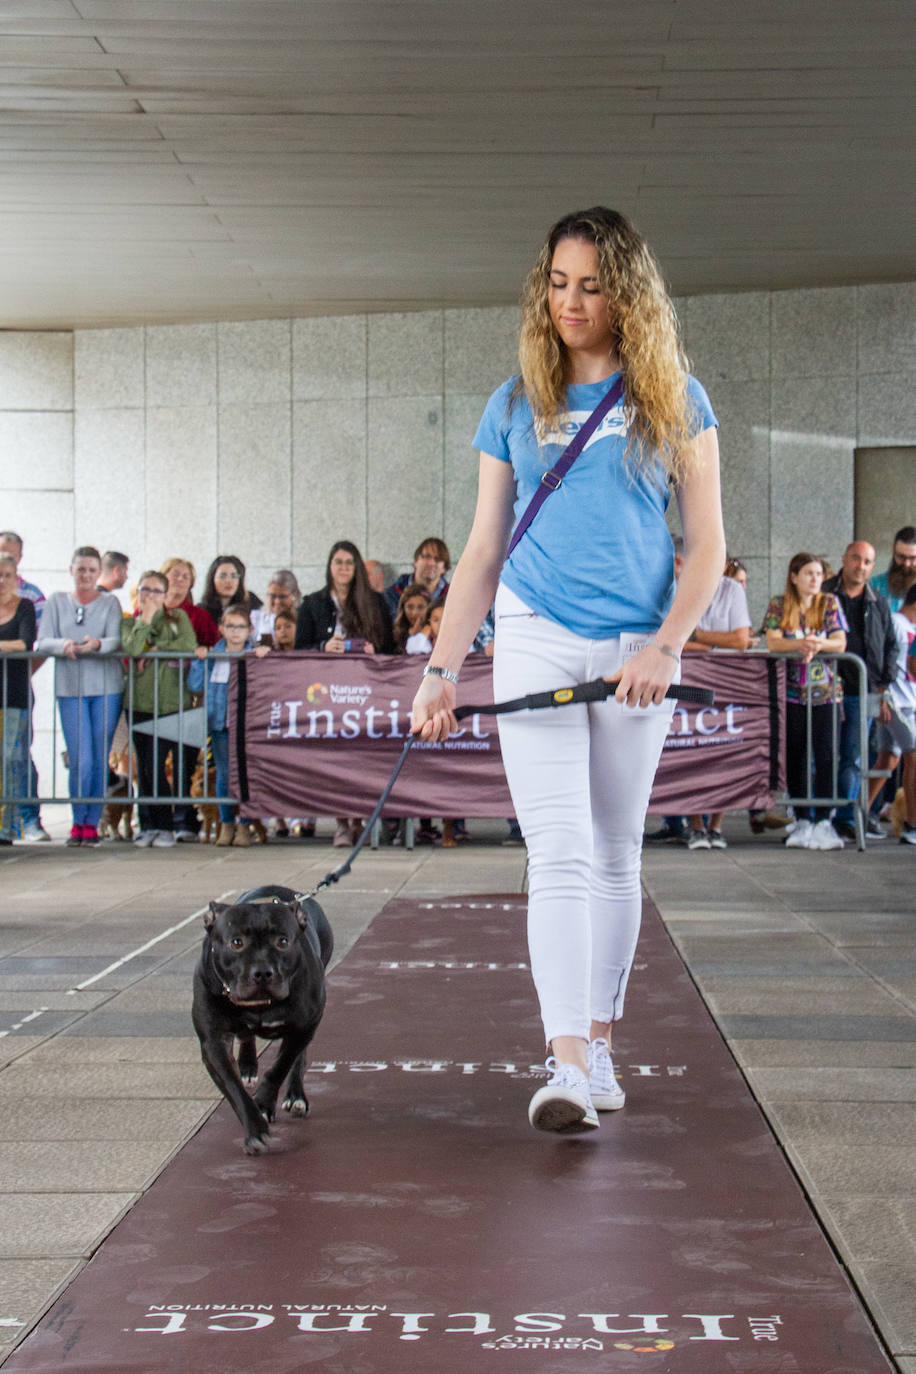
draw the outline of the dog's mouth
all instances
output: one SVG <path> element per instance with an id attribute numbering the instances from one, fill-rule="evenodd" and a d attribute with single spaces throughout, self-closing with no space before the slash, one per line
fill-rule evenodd
<path id="1" fill-rule="evenodd" d="M 237 984 L 233 986 L 224 985 L 224 993 L 234 1005 L 241 1007 L 264 1007 L 286 999 L 289 994 L 289 985 L 287 980 L 278 978 L 268 986 L 259 983 L 253 984 Z"/>

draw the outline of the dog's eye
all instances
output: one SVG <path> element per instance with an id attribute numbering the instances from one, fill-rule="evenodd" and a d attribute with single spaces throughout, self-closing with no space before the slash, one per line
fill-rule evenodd
<path id="1" fill-rule="evenodd" d="M 288 937 L 284 936 L 278 936 L 275 942 L 276 948 L 284 949 L 288 947 L 289 943 Z"/>
<path id="2" fill-rule="evenodd" d="M 234 936 L 229 942 L 231 948 L 238 950 L 244 948 L 245 942 L 242 936 Z"/>

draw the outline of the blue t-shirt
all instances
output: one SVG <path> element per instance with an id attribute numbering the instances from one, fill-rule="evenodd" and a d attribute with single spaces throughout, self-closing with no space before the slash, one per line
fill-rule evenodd
<path id="1" fill-rule="evenodd" d="M 501 579 L 535 611 L 586 638 L 613 638 L 625 633 L 653 633 L 664 619 L 674 595 L 673 544 L 664 518 L 670 495 L 664 465 L 656 454 L 636 468 L 635 455 L 626 458 L 627 437 L 623 398 L 602 421 L 558 489 L 547 499 L 504 567 Z M 530 406 L 524 394 L 508 407 L 516 378 L 510 379 L 491 395 L 474 439 L 474 447 L 512 465 L 517 489 L 514 511 L 516 524 L 526 509 L 543 475 L 557 460 L 619 374 L 597 383 L 567 387 L 568 413 L 539 446 Z M 693 407 L 695 434 L 718 423 L 701 383 L 689 377 L 688 394 Z"/>

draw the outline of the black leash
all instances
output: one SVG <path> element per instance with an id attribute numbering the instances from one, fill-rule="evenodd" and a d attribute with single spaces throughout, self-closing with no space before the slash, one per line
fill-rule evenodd
<path id="1" fill-rule="evenodd" d="M 478 705 L 466 705 L 457 707 L 454 712 L 456 719 L 461 720 L 476 714 L 495 715 L 530 709 L 556 708 L 576 703 L 602 701 L 613 695 L 618 683 L 601 677 L 591 681 L 564 688 L 532 694 L 508 701 Z M 345 861 L 326 875 L 308 895 L 315 896 L 322 888 L 329 887 L 348 874 L 391 792 L 417 736 L 409 735 L 379 800 L 365 824 L 359 839 Z M 715 700 L 713 690 L 674 683 L 665 691 L 666 698 L 697 705 L 712 706 Z"/>
<path id="2" fill-rule="evenodd" d="M 564 706 L 575 703 L 602 701 L 613 695 L 618 685 L 617 681 L 599 677 L 591 681 L 564 688 L 532 694 L 512 700 L 483 706 L 468 705 L 459 707 L 454 712 L 456 719 L 462 719 L 474 714 L 499 714 L 515 712 L 524 709 L 539 709 Z M 666 691 L 665 698 L 706 706 L 714 705 L 714 693 L 708 689 L 673 683 Z"/>

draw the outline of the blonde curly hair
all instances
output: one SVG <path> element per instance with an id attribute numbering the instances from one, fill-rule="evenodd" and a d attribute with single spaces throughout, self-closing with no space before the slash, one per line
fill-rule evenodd
<path id="1" fill-rule="evenodd" d="M 598 286 L 608 301 L 608 310 L 625 384 L 624 401 L 631 420 L 627 455 L 639 468 L 654 451 L 661 457 L 668 473 L 677 484 L 687 476 L 691 463 L 691 411 L 687 394 L 687 360 L 680 346 L 676 316 L 655 257 L 644 240 L 621 214 L 600 206 L 568 215 L 553 226 L 526 282 L 522 299 L 522 320 L 519 350 L 521 378 L 515 394 L 526 394 L 540 438 L 550 431 L 567 408 L 565 389 L 568 382 L 568 353 L 552 321 L 549 308 L 549 287 L 552 259 L 558 242 L 576 238 L 595 245 L 598 258 Z"/>

